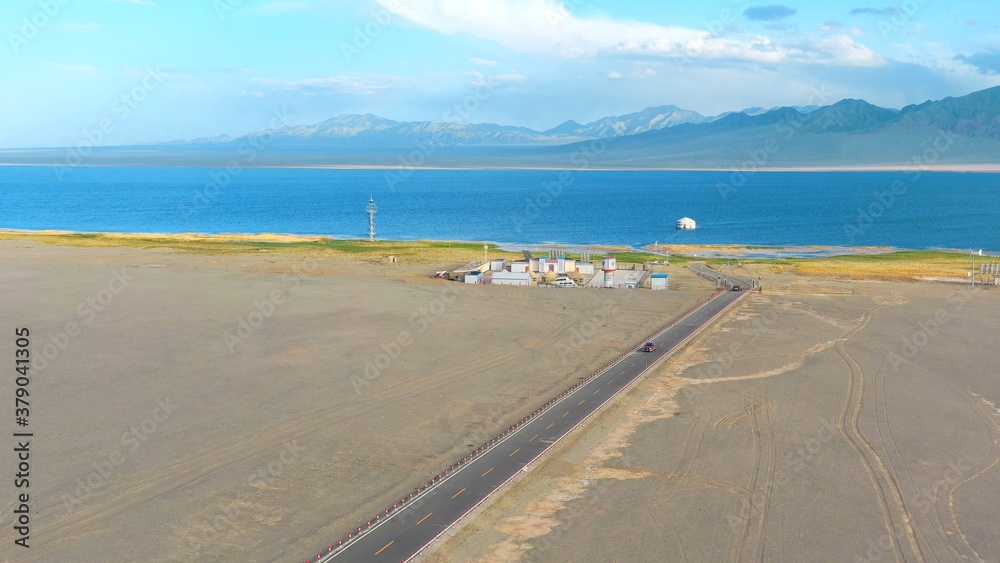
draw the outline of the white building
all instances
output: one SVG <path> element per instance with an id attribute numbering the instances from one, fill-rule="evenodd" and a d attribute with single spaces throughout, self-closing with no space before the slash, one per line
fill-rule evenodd
<path id="1" fill-rule="evenodd" d="M 651 290 L 668 290 L 669 276 L 668 274 L 652 274 L 650 279 L 651 283 Z"/>
<path id="2" fill-rule="evenodd" d="M 576 273 L 592 275 L 595 271 L 594 265 L 589 262 L 585 262 L 563 256 L 556 258 L 532 258 L 529 264 L 529 268 L 531 271 L 543 274 L 548 273 L 553 273 L 562 275 Z"/>
<path id="3" fill-rule="evenodd" d="M 464 281 L 467 284 L 478 284 L 483 283 L 483 273 L 477 270 L 473 270 L 465 274 Z"/>
<path id="4" fill-rule="evenodd" d="M 565 273 L 564 268 L 560 263 L 560 260 L 553 258 L 543 258 L 539 259 L 538 270 L 539 273 L 555 273 L 560 274 Z"/>
<path id="5" fill-rule="evenodd" d="M 692 230 L 696 229 L 696 222 L 692 219 L 688 217 L 684 217 L 676 221 L 676 228 L 683 230 Z"/>
<path id="6" fill-rule="evenodd" d="M 524 286 L 530 286 L 532 281 L 531 275 L 527 273 L 500 271 L 502 272 L 497 272 L 492 275 L 492 284 L 497 285 Z"/>
<path id="7" fill-rule="evenodd" d="M 529 261 L 513 261 L 511 264 L 511 272 L 516 273 L 524 273 L 528 272 L 529 268 Z"/>

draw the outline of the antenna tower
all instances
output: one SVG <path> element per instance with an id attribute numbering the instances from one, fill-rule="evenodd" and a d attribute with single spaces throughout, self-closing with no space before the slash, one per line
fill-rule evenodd
<path id="1" fill-rule="evenodd" d="M 377 240 L 374 221 L 375 215 L 377 213 L 378 209 L 372 197 L 370 197 L 370 201 L 366 207 L 366 211 L 368 216 L 368 240 L 373 242 Z"/>

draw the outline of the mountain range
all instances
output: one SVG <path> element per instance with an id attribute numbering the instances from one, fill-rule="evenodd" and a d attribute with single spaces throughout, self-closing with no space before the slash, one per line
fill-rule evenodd
<path id="1" fill-rule="evenodd" d="M 460 168 L 477 167 L 573 169 L 578 168 L 673 168 L 738 169 L 878 166 L 899 168 L 938 165 L 1000 165 L 1000 86 L 965 95 L 907 106 L 898 110 L 878 107 L 863 100 L 845 99 L 828 106 L 753 108 L 708 117 L 670 104 L 630 114 L 608 117 L 585 124 L 570 120 L 545 131 L 507 125 L 446 122 L 401 122 L 373 115 L 343 115 L 311 125 L 290 126 L 237 137 L 228 136 L 131 147 L 100 147 L 88 156 L 88 164 L 106 164 L 219 166 L 236 162 L 248 166 L 390 166 Z M 64 151 L 38 150 L 34 151 L 0 151 L 0 164 L 59 163 Z M 248 145 L 253 147 L 253 159 L 245 159 Z"/>
<path id="2" fill-rule="evenodd" d="M 639 112 L 618 116 L 610 116 L 585 124 L 570 120 L 546 131 L 538 131 L 523 127 L 492 124 L 467 124 L 452 122 L 401 122 L 370 114 L 345 114 L 311 125 L 290 126 L 272 130 L 261 131 L 235 138 L 228 136 L 167 143 L 173 145 L 238 142 L 251 138 L 267 135 L 270 141 L 287 146 L 320 147 L 405 146 L 431 142 L 441 146 L 493 146 L 556 145 L 588 140 L 622 137 L 688 124 L 710 123 L 736 113 L 754 116 L 773 111 L 755 107 L 738 112 L 728 112 L 715 116 L 708 116 L 672 105 L 647 108 Z M 815 110 L 817 106 L 793 108 L 804 115 Z"/>
<path id="3" fill-rule="evenodd" d="M 828 106 L 753 108 L 709 117 L 671 105 L 648 108 L 637 113 L 607 117 L 584 125 L 571 120 L 546 131 L 503 125 L 394 121 L 371 115 L 344 115 L 310 126 L 287 127 L 226 141 L 228 145 L 244 143 L 253 137 L 266 138 L 277 148 L 271 157 L 303 163 L 397 165 L 405 162 L 398 157 L 412 147 L 431 146 L 434 154 L 414 165 L 452 167 L 476 166 L 573 168 L 581 166 L 617 168 L 735 168 L 842 166 L 892 166 L 952 164 L 1000 164 L 1000 86 L 962 96 L 892 109 L 878 107 L 863 100 L 845 99 Z M 393 154 L 387 162 L 381 154 Z"/>
<path id="4" fill-rule="evenodd" d="M 571 119 L 547 131 L 537 131 L 524 127 L 489 124 L 468 124 L 452 122 L 401 122 L 370 114 L 361 115 L 353 114 L 342 115 L 311 125 L 285 127 L 278 129 L 258 132 L 235 138 L 227 136 L 168 143 L 173 145 L 239 141 L 267 134 L 270 140 L 283 145 L 320 146 L 405 146 L 431 142 L 444 146 L 503 146 L 564 144 L 584 140 L 632 135 L 688 123 L 704 123 L 715 119 L 692 111 L 669 105 L 648 108 L 643 111 L 621 116 L 608 117 L 582 125 Z"/>

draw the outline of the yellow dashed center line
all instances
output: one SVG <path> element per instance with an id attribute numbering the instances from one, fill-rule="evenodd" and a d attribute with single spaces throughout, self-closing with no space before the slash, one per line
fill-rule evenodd
<path id="1" fill-rule="evenodd" d="M 569 414 L 568 410 L 565 414 L 564 412 L 564 415 L 561 416 L 564 417 L 568 415 Z"/>
<path id="2" fill-rule="evenodd" d="M 594 391 L 593 395 L 595 395 L 600 392 L 600 389 L 598 389 Z"/>
<path id="3" fill-rule="evenodd" d="M 452 497 L 450 498 L 454 499 L 461 494 L 467 489 L 465 488 L 463 488 Z"/>
<path id="4" fill-rule="evenodd" d="M 578 402 L 578 406 L 583 405 L 586 401 L 587 400 L 582 400 L 579 404 Z"/>
<path id="5" fill-rule="evenodd" d="M 418 525 L 422 523 L 430 517 L 433 513 L 430 513 L 415 524 Z"/>
<path id="6" fill-rule="evenodd" d="M 534 437 L 529 440 L 529 442 L 531 442 L 538 438 L 539 435 L 537 433 Z"/>
<path id="7" fill-rule="evenodd" d="M 509 455 L 508 457 L 511 457 L 520 451 L 520 448 L 518 448 L 510 454 Z"/>
<path id="8" fill-rule="evenodd" d="M 375 553 L 376 556 L 383 552 L 386 549 L 391 546 L 394 542 L 394 541 L 395 540 L 391 541 L 382 548 Z"/>
<path id="9" fill-rule="evenodd" d="M 550 425 L 546 427 L 546 430 L 550 429 L 554 424 L 555 423 L 551 423 Z"/>
<path id="10" fill-rule="evenodd" d="M 481 477 L 484 477 L 490 473 L 495 468 L 491 468 L 481 475 Z"/>

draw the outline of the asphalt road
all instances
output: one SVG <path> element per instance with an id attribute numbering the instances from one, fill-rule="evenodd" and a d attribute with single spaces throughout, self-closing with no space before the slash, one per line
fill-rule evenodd
<path id="1" fill-rule="evenodd" d="M 445 530 L 541 455 L 550 447 L 642 375 L 645 371 L 676 350 L 746 292 L 725 291 L 681 318 L 652 340 L 657 345 L 654 352 L 633 351 L 592 379 L 564 396 L 541 413 L 523 424 L 478 456 L 463 464 L 423 492 L 370 527 L 365 526 L 360 535 L 342 547 L 336 547 L 317 561 L 397 562 L 407 560 L 426 546 Z"/>

